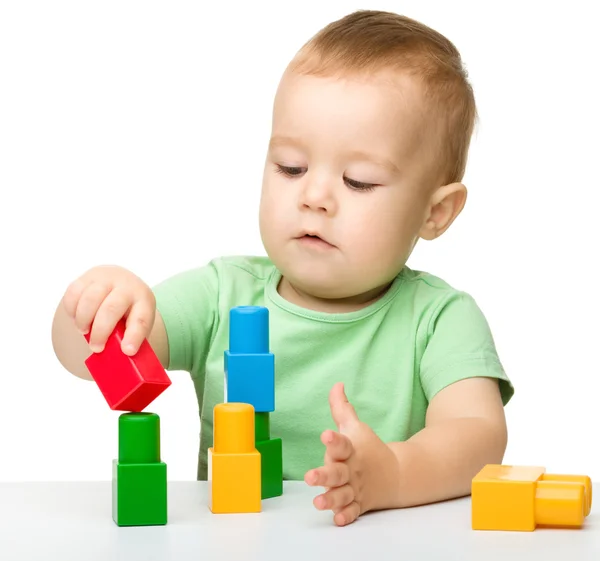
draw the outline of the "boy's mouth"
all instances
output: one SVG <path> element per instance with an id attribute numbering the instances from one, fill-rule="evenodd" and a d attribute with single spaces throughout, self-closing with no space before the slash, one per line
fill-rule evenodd
<path id="1" fill-rule="evenodd" d="M 336 247 L 330 243 L 316 233 L 312 232 L 302 232 L 296 239 L 308 245 L 314 246 L 329 247 Z"/>

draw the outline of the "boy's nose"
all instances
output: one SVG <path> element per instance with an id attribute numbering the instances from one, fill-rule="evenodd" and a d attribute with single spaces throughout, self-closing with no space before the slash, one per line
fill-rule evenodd
<path id="1" fill-rule="evenodd" d="M 308 209 L 319 212 L 323 212 L 329 214 L 335 213 L 337 206 L 332 187 L 327 181 L 316 181 L 307 180 L 300 194 L 299 205 L 301 209 Z"/>

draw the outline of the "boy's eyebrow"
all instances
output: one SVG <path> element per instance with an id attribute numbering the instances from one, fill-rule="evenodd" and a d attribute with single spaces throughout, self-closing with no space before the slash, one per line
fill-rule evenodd
<path id="1" fill-rule="evenodd" d="M 361 151 L 354 151 L 349 154 L 352 158 L 359 160 L 364 160 L 375 164 L 386 169 L 391 172 L 395 174 L 401 173 L 398 167 L 392 160 L 385 158 L 381 158 L 369 153 Z"/>
<path id="2" fill-rule="evenodd" d="M 271 137 L 269 144 L 269 148 L 280 146 L 290 145 L 300 147 L 304 147 L 303 142 L 299 138 L 279 135 L 274 135 L 276 136 Z"/>
<path id="3" fill-rule="evenodd" d="M 398 166 L 392 161 L 386 158 L 381 158 L 363 151 L 353 151 L 348 154 L 348 156 L 354 159 L 367 161 L 380 166 L 395 174 L 400 173 Z M 287 136 L 277 135 L 270 138 L 269 148 L 288 145 L 295 146 L 301 148 L 305 146 L 303 142 L 299 138 Z"/>

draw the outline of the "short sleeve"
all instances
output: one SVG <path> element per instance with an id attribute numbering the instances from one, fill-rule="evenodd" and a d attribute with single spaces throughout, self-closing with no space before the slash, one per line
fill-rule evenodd
<path id="1" fill-rule="evenodd" d="M 169 355 L 168 370 L 180 370 L 189 372 L 193 377 L 197 377 L 203 370 L 217 317 L 218 289 L 218 275 L 212 263 L 201 267 L 176 274 L 153 287 L 157 309 L 164 322 L 168 339 Z"/>
<path id="2" fill-rule="evenodd" d="M 506 373 L 500 360 L 488 322 L 474 299 L 464 292 L 457 292 L 441 304 L 430 319 L 427 326 L 427 342 L 420 363 L 420 378 L 425 395 L 429 401 L 442 389 L 460 380 L 475 377 L 488 377 L 498 379 L 503 403 L 505 406 L 514 394 L 514 388 Z"/>

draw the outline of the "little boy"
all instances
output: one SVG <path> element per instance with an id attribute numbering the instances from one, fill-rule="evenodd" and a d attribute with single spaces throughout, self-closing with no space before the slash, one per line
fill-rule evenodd
<path id="1" fill-rule="evenodd" d="M 52 336 L 59 361 L 73 374 L 89 379 L 83 360 L 92 352 L 100 351 L 119 318 L 128 318 L 123 351 L 132 355 L 146 336 L 166 369 L 189 371 L 195 386 L 201 417 L 198 480 L 207 478 L 207 448 L 212 445 L 212 409 L 224 399 L 223 351 L 228 348 L 228 310 L 237 305 L 267 306 L 270 312 L 270 346 L 276 357 L 276 411 L 271 415 L 272 435 L 283 439 L 284 478 L 326 488 L 313 502 L 318 509 L 330 509 L 338 526 L 351 523 L 364 512 L 422 504 L 469 494 L 471 479 L 485 463 L 501 463 L 507 442 L 504 408 L 514 390 L 499 360 L 486 319 L 472 298 L 436 277 L 405 266 L 418 239 L 433 240 L 445 232 L 464 207 L 467 192 L 462 180 L 476 114 L 474 98 L 457 50 L 445 37 L 416 21 L 387 12 L 358 11 L 328 25 L 302 47 L 283 75 L 274 100 L 272 134 L 266 158 L 259 215 L 261 235 L 268 257 L 226 257 L 170 278 L 152 289 L 130 271 L 119 267 L 94 267 L 69 286 L 56 312 Z M 89 348 L 82 335 L 92 326 Z"/>

